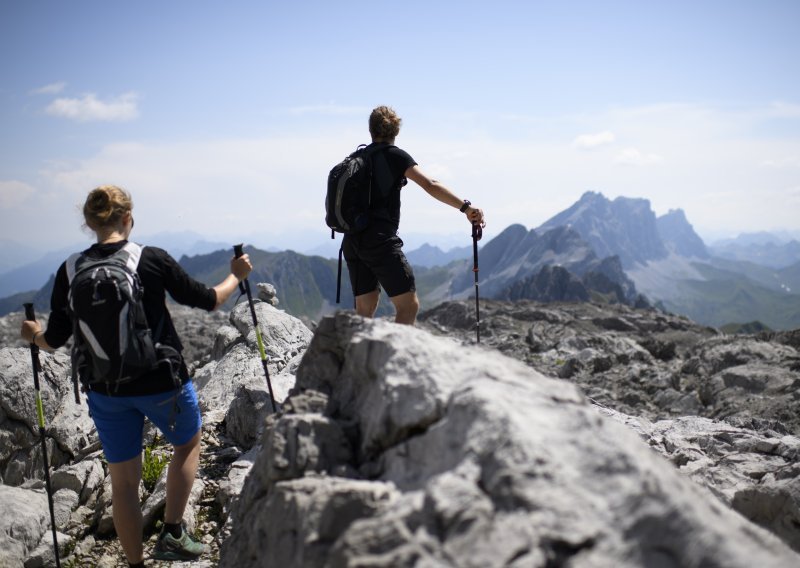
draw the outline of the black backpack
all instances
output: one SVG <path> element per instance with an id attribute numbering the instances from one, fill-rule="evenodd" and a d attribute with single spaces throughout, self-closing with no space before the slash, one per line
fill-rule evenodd
<path id="1" fill-rule="evenodd" d="M 325 199 L 326 215 L 325 220 L 332 233 L 337 232 L 345 234 L 354 234 L 362 231 L 368 226 L 372 201 L 372 156 L 378 150 L 387 146 L 377 144 L 370 147 L 361 145 L 341 162 L 334 166 L 329 173 L 326 200 Z"/>
<path id="2" fill-rule="evenodd" d="M 111 393 L 121 384 L 133 380 L 158 367 L 157 347 L 147 321 L 142 301 L 143 291 L 137 269 L 144 246 L 130 242 L 111 255 L 101 259 L 91 258 L 82 253 L 73 254 L 66 262 L 69 285 L 69 303 L 74 331 L 74 343 L 72 351 L 73 380 L 79 375 L 83 383 L 104 383 Z"/>

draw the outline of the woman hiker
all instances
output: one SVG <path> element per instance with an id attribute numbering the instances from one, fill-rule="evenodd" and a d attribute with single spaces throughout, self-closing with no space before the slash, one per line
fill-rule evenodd
<path id="1" fill-rule="evenodd" d="M 402 121 L 391 107 L 379 106 L 372 111 L 368 121 L 372 143 L 368 148 L 380 145 L 372 154 L 373 172 L 373 186 L 369 225 L 361 233 L 344 235 L 342 246 L 356 303 L 356 313 L 366 317 L 374 317 L 379 302 L 381 287 L 386 291 L 396 310 L 395 322 L 414 325 L 419 307 L 413 272 L 402 250 L 403 242 L 397 234 L 400 217 L 400 193 L 408 177 L 434 198 L 462 212 L 470 223 L 485 226 L 483 210 L 472 206 L 470 201 L 461 199 L 441 183 L 425 174 L 409 154 L 394 145 Z"/>
<path id="2" fill-rule="evenodd" d="M 212 289 L 191 278 L 167 252 L 155 247 L 143 247 L 136 270 L 144 290 L 142 302 L 149 329 L 155 330 L 159 342 L 175 349 L 176 365 L 161 363 L 140 377 L 112 388 L 102 381 L 105 377 L 92 377 L 93 382 L 86 384 L 89 409 L 97 430 L 109 468 L 112 484 L 113 522 L 122 547 L 130 567 L 144 566 L 143 521 L 138 492 L 142 473 L 143 424 L 146 416 L 174 447 L 168 470 L 164 524 L 154 549 L 153 558 L 163 560 L 191 560 L 199 557 L 206 548 L 186 532 L 182 521 L 199 463 L 201 432 L 201 418 L 195 390 L 180 352 L 181 344 L 165 303 L 166 292 L 178 303 L 211 311 L 221 306 L 237 289 L 238 283 L 248 276 L 252 267 L 247 254 L 231 260 L 231 273 Z M 96 235 L 97 241 L 79 257 L 95 260 L 109 257 L 125 247 L 134 225 L 131 197 L 126 191 L 111 185 L 96 188 L 89 193 L 83 208 L 85 223 Z M 49 351 L 64 345 L 74 331 L 67 298 L 70 288 L 66 261 L 58 270 L 51 299 L 51 312 L 46 332 L 37 321 L 24 321 L 20 330 L 23 339 Z"/>

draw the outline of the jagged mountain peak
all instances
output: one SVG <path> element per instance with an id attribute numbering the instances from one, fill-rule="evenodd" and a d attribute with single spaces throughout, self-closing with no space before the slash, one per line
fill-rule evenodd
<path id="1" fill-rule="evenodd" d="M 708 259 L 710 256 L 704 242 L 694 230 L 682 209 L 670 209 L 668 213 L 657 218 L 657 228 L 662 239 L 669 250 L 681 256 Z"/>
<path id="2" fill-rule="evenodd" d="M 601 260 L 584 237 L 569 225 L 559 225 L 547 231 L 528 230 L 521 225 L 512 225 L 483 246 L 480 253 L 480 264 L 481 292 L 485 297 L 538 299 L 543 301 L 566 300 L 587 300 L 590 292 L 609 292 L 609 290 L 598 290 L 592 277 L 584 283 L 580 279 L 598 270 L 605 275 L 607 280 L 616 286 L 618 301 L 629 302 L 636 298 L 635 286 L 625 275 L 616 256 L 613 261 Z M 472 273 L 464 272 L 454 279 L 450 291 L 451 297 L 464 297 L 471 292 L 473 286 Z M 618 270 L 607 266 L 619 266 Z"/>
<path id="3" fill-rule="evenodd" d="M 571 227 L 581 235 L 592 247 L 599 257 L 618 255 L 624 266 L 629 267 L 667 256 L 668 252 L 659 234 L 654 213 L 648 199 L 642 198 L 616 197 L 612 202 L 601 193 L 589 191 L 583 194 L 580 200 L 564 211 L 551 218 L 536 230 L 542 232 L 564 225 Z"/>

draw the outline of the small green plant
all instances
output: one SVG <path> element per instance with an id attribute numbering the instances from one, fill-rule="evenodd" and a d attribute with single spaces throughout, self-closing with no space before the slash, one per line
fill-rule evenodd
<path id="1" fill-rule="evenodd" d="M 157 440 L 155 438 L 151 445 L 146 446 L 144 452 L 144 457 L 142 467 L 142 480 L 147 491 L 152 492 L 165 467 L 169 461 L 169 456 L 157 452 L 155 448 Z"/>
<path id="2" fill-rule="evenodd" d="M 61 566 L 64 568 L 81 568 L 81 560 L 76 556 L 71 556 L 75 548 L 74 544 L 69 550 L 59 555 L 60 560 L 63 556 L 65 558 L 61 562 Z"/>

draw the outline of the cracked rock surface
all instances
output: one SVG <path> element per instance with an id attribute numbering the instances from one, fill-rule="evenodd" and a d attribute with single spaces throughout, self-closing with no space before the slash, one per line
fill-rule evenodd
<path id="1" fill-rule="evenodd" d="M 231 516 L 231 536 L 222 544 L 220 566 L 397 566 L 790 566 L 800 558 L 775 536 L 752 525 L 697 484 L 670 467 L 629 428 L 601 414 L 571 382 L 546 377 L 527 366 L 483 347 L 467 349 L 451 339 L 434 337 L 423 331 L 340 313 L 322 320 L 297 372 L 296 385 L 279 416 L 269 418 L 262 445 Z"/>
<path id="2" fill-rule="evenodd" d="M 201 469 L 185 520 L 209 549 L 193 566 L 370 567 L 493 566 L 529 567 L 588 566 L 800 566 L 800 543 L 800 407 L 800 331 L 732 337 L 669 314 L 614 305 L 482 301 L 482 345 L 475 346 L 474 302 L 449 302 L 421 315 L 417 329 L 361 319 L 344 311 L 321 321 L 314 335 L 298 320 L 263 301 L 256 306 L 278 412 L 273 414 L 248 306 L 241 303 L 221 319 L 209 320 L 199 311 L 175 312 L 176 326 L 191 337 L 196 384 L 204 419 Z M 85 404 L 73 405 L 67 354 L 42 354 L 42 391 L 62 565 L 126 567 L 112 528 L 109 477 Z M 6 345 L 0 352 L 0 566 L 54 566 L 42 474 L 28 349 Z M 141 491 L 147 552 L 152 550 L 163 501 L 163 475 Z M 168 448 L 148 427 L 144 442 L 157 455 L 168 454 Z M 19 327 L 0 318 L 0 330 Z M 148 562 L 150 567 L 183 565 Z"/>

